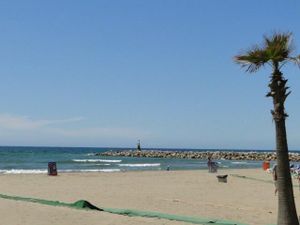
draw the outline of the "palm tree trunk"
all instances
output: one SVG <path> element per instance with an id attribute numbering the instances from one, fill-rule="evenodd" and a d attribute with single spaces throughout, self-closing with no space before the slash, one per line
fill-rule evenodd
<path id="1" fill-rule="evenodd" d="M 278 168 L 277 172 L 278 202 L 278 212 L 277 225 L 297 225 L 299 224 L 297 216 L 296 208 L 295 207 L 293 190 L 291 177 L 290 173 L 289 162 L 288 149 L 286 135 L 285 120 L 283 119 L 279 121 L 275 121 L 276 127 L 276 143 L 277 147 L 276 151 L 277 157 L 277 168 Z"/>
<path id="2" fill-rule="evenodd" d="M 285 122 L 285 118 L 288 116 L 285 112 L 284 103 L 289 93 L 285 93 L 288 88 L 285 85 L 287 80 L 283 79 L 282 74 L 279 70 L 278 65 L 274 64 L 274 71 L 271 77 L 271 82 L 269 86 L 271 90 L 268 96 L 272 96 L 274 106 L 274 110 L 271 111 L 275 122 L 276 134 L 276 143 L 277 165 L 277 177 L 278 199 L 278 212 L 277 225 L 299 225 L 294 199 L 293 189 L 291 175 L 290 170 L 287 139 Z"/>

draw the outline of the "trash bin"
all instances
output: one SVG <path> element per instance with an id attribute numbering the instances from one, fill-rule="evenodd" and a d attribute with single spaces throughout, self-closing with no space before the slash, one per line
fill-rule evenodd
<path id="1" fill-rule="evenodd" d="M 262 164 L 263 171 L 264 169 L 265 171 L 270 168 L 270 162 L 269 161 L 264 161 Z"/>
<path id="2" fill-rule="evenodd" d="M 227 179 L 228 175 L 218 175 L 217 177 L 219 182 L 227 183 Z"/>
<path id="3" fill-rule="evenodd" d="M 57 174 L 57 169 L 56 162 L 48 162 L 48 175 L 52 176 L 56 176 Z"/>

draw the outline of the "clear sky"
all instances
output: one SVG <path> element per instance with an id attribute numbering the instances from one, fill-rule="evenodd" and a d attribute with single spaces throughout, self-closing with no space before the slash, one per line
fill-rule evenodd
<path id="1" fill-rule="evenodd" d="M 0 136 L 0 145 L 86 146 L 134 147 L 139 138 L 143 147 L 149 147 L 251 149 L 273 149 L 275 145 L 274 125 L 270 113 L 272 106 L 271 99 L 264 97 L 268 90 L 267 85 L 271 69 L 266 67 L 256 74 L 247 74 L 232 61 L 233 56 L 257 43 L 261 43 L 263 35 L 276 31 L 293 31 L 296 50 L 300 55 L 300 2 L 296 0 L 281 1 L 277 0 L 255 0 L 251 1 L 233 0 L 102 0 L 76 1 L 72 0 L 38 1 L 9 0 L 0 2 Z M 290 149 L 300 150 L 300 69 L 290 63 L 283 71 L 289 81 L 292 92 L 287 101 L 286 109 L 290 116 L 287 120 L 288 138 Z"/>

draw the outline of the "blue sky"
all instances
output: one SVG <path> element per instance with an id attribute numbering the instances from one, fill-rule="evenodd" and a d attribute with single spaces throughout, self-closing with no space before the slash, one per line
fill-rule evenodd
<path id="1" fill-rule="evenodd" d="M 266 68 L 253 75 L 247 74 L 232 61 L 233 56 L 257 43 L 261 43 L 263 35 L 276 31 L 293 31 L 295 48 L 300 54 L 300 2 L 295 0 L 285 1 L 263 0 L 244 1 L 228 0 L 159 0 L 143 1 L 139 0 L 73 1 L 0 1 L 0 77 L 0 145 L 86 146 L 133 147 L 140 138 L 143 147 L 218 148 L 273 149 L 275 145 L 274 125 L 270 113 L 272 105 L 271 99 L 265 98 L 271 68 Z M 287 121 L 288 138 L 290 149 L 300 149 L 300 70 L 292 64 L 285 67 L 283 71 L 289 81 L 292 93 L 288 99 L 286 107 L 290 116 Z"/>

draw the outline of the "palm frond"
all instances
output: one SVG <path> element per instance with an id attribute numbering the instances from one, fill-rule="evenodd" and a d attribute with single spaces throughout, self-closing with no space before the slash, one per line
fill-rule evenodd
<path id="1" fill-rule="evenodd" d="M 294 63 L 300 67 L 300 55 L 299 55 L 295 57 L 289 57 L 289 61 L 293 62 Z"/>
<path id="2" fill-rule="evenodd" d="M 288 59 L 290 55 L 293 50 L 291 43 L 291 33 L 275 33 L 270 37 L 265 36 L 264 39 L 264 47 L 266 55 L 268 56 L 271 61 L 280 62 L 282 62 Z"/>
<path id="3" fill-rule="evenodd" d="M 241 65 L 241 67 L 246 67 L 246 71 L 251 73 L 255 72 L 268 61 L 268 58 L 266 58 L 266 55 L 263 49 L 261 49 L 257 46 L 254 47 L 254 48 L 247 51 L 244 54 L 235 56 L 234 58 L 235 62 Z"/>
<path id="4" fill-rule="evenodd" d="M 250 72 L 251 73 L 255 72 L 267 63 L 271 65 L 274 69 L 278 69 L 282 68 L 285 64 L 289 62 L 293 62 L 300 67 L 300 55 L 295 57 L 291 55 L 294 49 L 292 42 L 292 33 L 288 32 L 282 33 L 274 33 L 270 36 L 264 36 L 264 43 L 260 46 L 257 45 L 240 55 L 234 56 L 234 61 L 240 65 L 246 68 L 246 72 Z"/>

